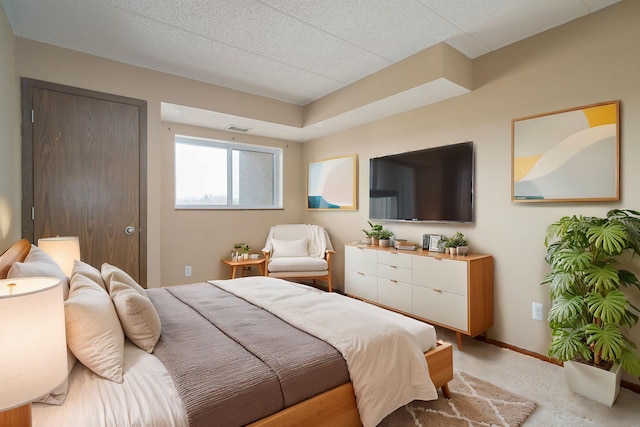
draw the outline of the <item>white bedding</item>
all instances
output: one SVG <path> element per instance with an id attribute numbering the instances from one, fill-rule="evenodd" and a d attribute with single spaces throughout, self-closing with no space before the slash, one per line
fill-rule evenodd
<path id="1" fill-rule="evenodd" d="M 374 427 L 387 415 L 403 405 L 415 400 L 437 400 L 437 392 L 430 378 L 423 354 L 416 340 L 398 321 L 390 320 L 391 316 L 379 315 L 373 307 L 354 303 L 350 298 L 334 293 L 327 293 L 302 285 L 293 285 L 278 279 L 266 277 L 249 277 L 235 280 L 210 281 L 215 285 L 267 310 L 296 327 L 324 340 L 340 351 L 347 363 L 362 423 L 366 427 Z"/>
<path id="2" fill-rule="evenodd" d="M 379 316 L 396 323 L 412 335 L 415 339 L 422 353 L 424 353 L 436 347 L 437 343 L 436 330 L 432 325 L 428 324 L 406 316 L 374 305 L 357 299 L 347 297 L 343 303 L 353 305 L 354 309 L 367 311 L 375 316 Z"/>
<path id="3" fill-rule="evenodd" d="M 68 377 L 68 394 L 63 405 L 32 404 L 33 427 L 65 426 L 70 427 L 110 427 L 114 426 L 149 427 L 187 427 L 186 417 L 179 395 L 167 370 L 155 356 L 147 353 L 126 339 L 124 353 L 124 382 L 120 384 L 100 377 L 78 362 Z M 436 343 L 435 329 L 430 325 L 357 300 L 316 290 L 313 294 L 319 295 L 330 304 L 335 300 L 340 301 L 341 311 L 363 316 L 367 313 L 386 319 L 400 326 L 412 336 L 421 354 L 435 347 Z M 363 360 L 377 359 L 383 369 L 362 372 L 372 378 L 382 377 L 384 368 L 398 366 L 395 354 L 385 355 L 378 352 Z M 390 412 L 408 401 L 420 398 L 404 396 L 401 400 L 406 402 L 398 404 L 394 387 L 388 387 L 382 399 L 394 408 L 381 410 Z M 236 279 L 239 283 L 254 282 L 271 285 L 279 279 L 260 277 Z M 416 383 L 426 374 L 429 386 L 433 388 L 426 368 L 415 375 L 409 374 Z M 367 329 L 379 331 L 380 326 L 368 320 Z M 403 374 L 386 368 L 387 374 L 400 379 Z M 435 390 L 428 389 L 425 399 L 436 398 Z M 323 317 L 331 317 L 328 308 L 319 307 Z M 420 355 L 420 364 L 425 368 L 424 358 Z M 314 289 L 301 285 L 295 285 L 301 288 Z M 359 388 L 372 386 L 363 383 Z M 403 370 L 409 367 L 399 364 Z"/>
<path id="4" fill-rule="evenodd" d="M 37 427 L 63 426 L 68 427 L 108 427 L 120 426 L 143 427 L 186 427 L 187 423 L 181 400 L 170 376 L 164 366 L 154 355 L 146 353 L 126 339 L 124 353 L 124 380 L 122 384 L 100 377 L 78 362 L 69 376 L 68 393 L 63 405 L 59 406 L 34 403 L 32 410 L 32 426 Z"/>

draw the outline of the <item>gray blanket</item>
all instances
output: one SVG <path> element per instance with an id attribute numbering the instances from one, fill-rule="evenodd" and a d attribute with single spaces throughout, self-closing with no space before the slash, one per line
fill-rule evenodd
<path id="1" fill-rule="evenodd" d="M 265 417 L 304 400 L 349 381 L 349 376 L 345 361 L 336 349 L 323 341 L 297 329 L 266 311 L 208 283 L 200 283 L 151 290 L 147 291 L 162 320 L 162 334 L 154 352 L 172 376 L 183 402 L 190 427 L 244 425 Z"/>

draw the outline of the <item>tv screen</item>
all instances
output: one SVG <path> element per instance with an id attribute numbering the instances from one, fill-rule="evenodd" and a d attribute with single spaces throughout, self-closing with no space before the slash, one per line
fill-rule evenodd
<path id="1" fill-rule="evenodd" d="M 369 217 L 373 219 L 411 221 L 464 222 L 473 222 L 474 145 L 472 141 L 379 157 L 370 159 L 370 186 Z"/>

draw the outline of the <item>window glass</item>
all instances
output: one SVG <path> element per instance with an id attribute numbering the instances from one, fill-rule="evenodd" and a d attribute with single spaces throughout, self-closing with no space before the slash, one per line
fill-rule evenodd
<path id="1" fill-rule="evenodd" d="M 282 209 L 281 191 L 282 181 L 281 163 L 282 149 L 203 139 L 176 135 L 175 140 L 175 166 L 176 176 L 175 207 L 184 209 Z"/>

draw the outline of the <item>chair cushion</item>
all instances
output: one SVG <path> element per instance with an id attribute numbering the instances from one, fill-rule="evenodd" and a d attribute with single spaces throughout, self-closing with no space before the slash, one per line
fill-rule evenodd
<path id="1" fill-rule="evenodd" d="M 312 257 L 282 257 L 278 258 L 272 258 L 269 263 L 268 268 L 268 272 L 297 272 L 320 271 L 324 271 L 328 270 L 328 264 L 325 259 Z"/>
<path id="2" fill-rule="evenodd" d="M 289 257 L 308 257 L 309 255 L 308 247 L 309 239 L 306 238 L 294 240 L 282 240 L 274 238 L 272 241 L 273 250 L 272 257 L 276 258 Z"/>
<path id="3" fill-rule="evenodd" d="M 323 227 L 317 225 L 303 224 L 283 224 L 271 227 L 263 250 L 269 252 L 274 252 L 273 243 L 273 239 L 286 240 L 286 241 L 297 240 L 307 238 L 308 242 L 307 249 L 309 256 L 324 258 L 326 250 L 333 250 L 329 237 L 326 231 Z"/>
<path id="4" fill-rule="evenodd" d="M 286 272 L 270 272 L 269 277 L 281 278 L 286 280 L 289 279 L 317 278 L 328 277 L 328 269 L 323 271 L 312 271 L 296 272 L 292 271 Z"/>

